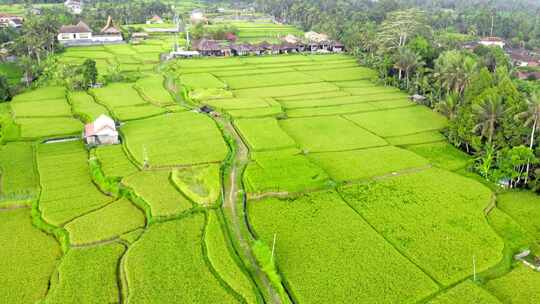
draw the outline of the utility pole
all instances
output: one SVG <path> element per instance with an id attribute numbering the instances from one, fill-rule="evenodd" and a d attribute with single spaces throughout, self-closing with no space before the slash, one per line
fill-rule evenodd
<path id="1" fill-rule="evenodd" d="M 473 281 L 476 281 L 476 262 L 475 255 L 473 255 Z"/>
<path id="2" fill-rule="evenodd" d="M 275 249 L 276 237 L 276 233 L 274 233 L 273 243 L 272 247 L 271 260 L 272 265 L 274 262 L 274 255 Z"/>

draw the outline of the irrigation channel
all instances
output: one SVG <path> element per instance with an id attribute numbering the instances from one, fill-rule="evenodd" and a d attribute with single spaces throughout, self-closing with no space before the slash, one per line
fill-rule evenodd
<path id="1" fill-rule="evenodd" d="M 247 216 L 247 197 L 243 188 L 242 175 L 250 160 L 249 150 L 238 132 L 234 127 L 230 119 L 224 118 L 220 112 L 219 115 L 209 115 L 222 129 L 224 135 L 229 136 L 234 142 L 234 146 L 230 150 L 235 154 L 231 156 L 230 166 L 224 175 L 222 183 L 223 202 L 222 207 L 230 233 L 229 235 L 234 238 L 232 242 L 241 258 L 248 268 L 252 270 L 253 278 L 262 290 L 264 302 L 269 300 L 273 303 L 278 304 L 282 304 L 280 296 L 271 283 L 257 262 L 251 248 L 251 243 L 256 240 L 250 229 Z M 198 111 L 200 106 L 189 100 L 184 100 L 177 85 L 173 79 L 167 76 L 164 82 L 166 87 L 180 104 L 188 109 Z"/>

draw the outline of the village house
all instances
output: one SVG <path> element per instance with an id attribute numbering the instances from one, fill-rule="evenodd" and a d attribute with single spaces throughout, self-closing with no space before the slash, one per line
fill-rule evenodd
<path id="1" fill-rule="evenodd" d="M 23 21 L 23 17 L 11 14 L 4 13 L 0 13 L 0 27 L 10 27 L 17 28 L 22 26 Z"/>
<path id="2" fill-rule="evenodd" d="M 154 16 L 146 21 L 146 24 L 162 24 L 164 23 L 163 19 L 159 16 L 158 15 L 154 15 Z"/>
<path id="3" fill-rule="evenodd" d="M 506 44 L 504 40 L 498 37 L 487 37 L 480 39 L 478 43 L 485 46 L 496 46 L 502 48 L 504 48 Z"/>
<path id="4" fill-rule="evenodd" d="M 540 56 L 536 56 L 532 54 L 532 53 L 525 49 L 508 49 L 507 52 L 513 65 L 519 67 L 525 67 L 529 66 L 531 67 L 535 67 L 540 65 Z"/>
<path id="5" fill-rule="evenodd" d="M 231 48 L 222 41 L 205 39 L 197 40 L 193 42 L 192 46 L 194 50 L 199 52 L 203 56 L 230 56 L 232 53 Z"/>
<path id="6" fill-rule="evenodd" d="M 99 44 L 122 43 L 123 39 L 120 29 L 114 25 L 113 19 L 109 16 L 106 24 L 99 33 L 94 35 L 92 31 L 88 25 L 82 21 L 75 25 L 65 25 L 60 28 L 57 38 L 60 43 L 66 46 L 81 45 L 94 45 Z"/>
<path id="7" fill-rule="evenodd" d="M 80 21 L 75 25 L 64 25 L 60 28 L 58 36 L 58 41 L 62 44 L 68 44 L 73 42 L 82 41 L 91 41 L 92 37 L 92 31 L 88 25 L 82 21 Z"/>
<path id="8" fill-rule="evenodd" d="M 120 29 L 115 25 L 113 20 L 111 16 L 108 16 L 107 22 L 106 24 L 101 30 L 99 35 L 95 36 L 95 39 L 97 39 L 97 41 L 106 42 L 116 42 L 123 41 L 122 33 Z"/>
<path id="9" fill-rule="evenodd" d="M 73 14 L 74 14 L 78 15 L 82 13 L 83 6 L 82 1 L 76 0 L 68 0 L 64 2 L 64 6 Z"/>
<path id="10" fill-rule="evenodd" d="M 102 114 L 92 123 L 86 124 L 84 130 L 83 134 L 83 138 L 86 144 L 94 146 L 97 145 L 111 145 L 119 143 L 119 138 L 115 122 L 111 118 L 107 116 Z"/>
<path id="11" fill-rule="evenodd" d="M 540 72 L 530 71 L 518 71 L 517 73 L 517 77 L 522 80 L 540 80 Z"/>

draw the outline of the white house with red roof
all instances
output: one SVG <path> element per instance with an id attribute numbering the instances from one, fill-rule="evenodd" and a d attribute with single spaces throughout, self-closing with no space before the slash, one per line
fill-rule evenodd
<path id="1" fill-rule="evenodd" d="M 91 41 L 92 39 L 92 31 L 88 25 L 82 21 L 81 21 L 74 25 L 64 25 L 60 28 L 59 33 L 57 37 L 59 42 L 62 44 L 68 43 L 76 41 L 86 41 L 84 40 Z"/>
<path id="2" fill-rule="evenodd" d="M 83 134 L 83 138 L 88 145 L 111 145 L 119 143 L 119 138 L 115 123 L 111 118 L 107 116 L 102 114 L 92 123 L 86 124 Z"/>

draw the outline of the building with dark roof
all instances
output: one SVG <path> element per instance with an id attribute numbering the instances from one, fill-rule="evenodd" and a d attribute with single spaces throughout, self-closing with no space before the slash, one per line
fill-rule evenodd
<path id="1" fill-rule="evenodd" d="M 85 23 L 81 21 L 75 25 L 63 25 L 60 29 L 57 38 L 60 43 L 67 46 L 76 45 L 89 45 L 111 43 L 123 43 L 123 38 L 120 29 L 116 27 L 111 17 L 109 16 L 106 24 L 99 33 L 93 35 L 92 29 Z"/>

